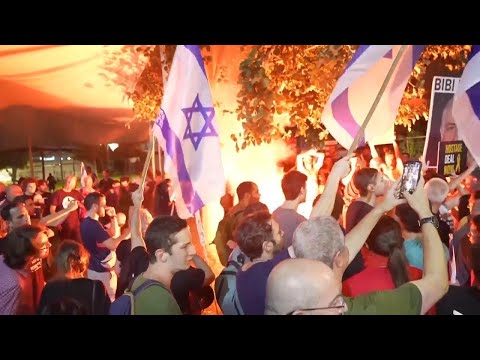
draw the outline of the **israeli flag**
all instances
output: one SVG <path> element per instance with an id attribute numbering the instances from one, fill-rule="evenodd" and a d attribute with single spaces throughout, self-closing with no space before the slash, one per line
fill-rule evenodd
<path id="1" fill-rule="evenodd" d="M 161 108 L 154 126 L 154 134 L 165 153 L 165 171 L 172 181 L 176 207 L 179 217 L 186 219 L 191 217 L 207 203 L 219 201 L 220 197 L 224 195 L 226 184 L 220 149 L 219 133 L 209 84 L 200 50 L 197 45 L 177 45 L 167 84 L 165 88 Z"/>
<path id="2" fill-rule="evenodd" d="M 460 80 L 458 88 L 454 96 L 452 106 L 452 114 L 458 129 L 459 140 L 463 140 L 465 144 L 475 160 L 477 164 L 480 164 L 480 142 L 478 141 L 480 133 L 480 45 L 473 45 L 469 58 Z"/>
<path id="3" fill-rule="evenodd" d="M 342 75 L 338 80 L 322 114 L 322 122 L 334 138 L 345 148 L 349 149 L 352 143 L 376 98 L 382 85 L 401 46 L 397 45 L 362 45 L 357 50 Z M 365 131 L 365 141 L 373 140 L 388 131 L 394 123 L 403 94 L 413 69 L 425 46 L 409 45 L 399 62 L 391 78 Z"/>

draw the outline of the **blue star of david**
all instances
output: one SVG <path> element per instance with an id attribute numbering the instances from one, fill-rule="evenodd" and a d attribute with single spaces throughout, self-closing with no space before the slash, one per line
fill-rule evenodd
<path id="1" fill-rule="evenodd" d="M 199 146 L 202 139 L 208 136 L 218 136 L 218 135 L 213 126 L 212 121 L 215 115 L 215 111 L 213 107 L 205 107 L 201 104 L 198 93 L 193 103 L 192 107 L 188 108 L 183 108 L 181 109 L 185 116 L 187 120 L 187 125 L 183 139 L 190 139 L 196 151 Z M 197 132 L 192 131 L 191 123 L 192 119 L 194 113 L 200 113 L 205 122 L 201 130 Z"/>

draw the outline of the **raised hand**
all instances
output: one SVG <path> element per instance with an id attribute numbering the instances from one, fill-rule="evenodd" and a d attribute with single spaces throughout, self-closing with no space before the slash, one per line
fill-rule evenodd
<path id="1" fill-rule="evenodd" d="M 406 203 L 406 199 L 399 199 L 397 196 L 399 189 L 401 181 L 401 179 L 399 179 L 392 184 L 391 184 L 383 199 L 383 200 L 379 205 L 381 208 L 383 212 L 388 212 L 390 211 L 398 205 Z"/>

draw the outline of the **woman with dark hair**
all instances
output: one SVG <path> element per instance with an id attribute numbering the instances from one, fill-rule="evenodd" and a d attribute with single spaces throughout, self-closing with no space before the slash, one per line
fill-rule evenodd
<path id="1" fill-rule="evenodd" d="M 88 279 L 83 276 L 88 268 L 89 255 L 83 245 L 73 240 L 65 240 L 60 244 L 55 257 L 56 269 L 57 273 L 45 287 L 41 297 L 38 314 L 43 314 L 47 313 L 56 308 L 54 303 L 63 298 L 71 298 L 85 308 L 86 314 L 93 315 L 105 315 L 109 313 L 110 301 L 105 288 L 101 281 Z"/>
<path id="2" fill-rule="evenodd" d="M 394 289 L 412 280 L 416 280 L 422 278 L 422 271 L 413 267 L 409 266 L 404 251 L 402 233 L 400 225 L 392 218 L 388 216 L 383 216 L 376 225 L 370 234 L 367 240 L 368 250 L 363 250 L 363 254 L 365 261 L 365 269 L 343 282 L 343 295 L 354 297 L 363 294 L 376 291 Z"/>
<path id="3" fill-rule="evenodd" d="M 14 229 L 7 236 L 6 240 L 4 255 L 0 255 L 0 314 L 6 315 L 25 314 L 35 314 L 44 285 L 44 277 L 42 269 L 42 260 L 48 256 L 51 244 L 48 239 L 47 233 L 45 229 L 41 227 L 29 225 L 24 225 Z"/>

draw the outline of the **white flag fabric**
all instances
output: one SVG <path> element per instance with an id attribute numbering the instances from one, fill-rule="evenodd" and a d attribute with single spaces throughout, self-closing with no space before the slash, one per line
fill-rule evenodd
<path id="1" fill-rule="evenodd" d="M 177 212 L 180 218 L 186 219 L 191 217 L 207 203 L 218 201 L 225 192 L 226 184 L 220 149 L 220 143 L 214 108 L 208 80 L 200 50 L 197 45 L 178 45 L 174 57 L 165 90 L 160 112 L 155 122 L 154 134 L 165 153 L 165 172 L 171 177 Z"/>
<path id="2" fill-rule="evenodd" d="M 345 148 L 349 149 L 352 144 L 376 97 L 389 71 L 394 60 L 400 49 L 401 45 L 363 45 L 358 48 L 341 77 L 339 78 L 322 114 L 322 122 L 334 138 Z M 408 81 L 416 62 L 425 47 L 421 45 L 409 45 L 403 54 L 369 123 L 366 128 L 365 137 L 362 142 L 372 140 L 388 131 L 394 122 Z"/>
<path id="3" fill-rule="evenodd" d="M 470 54 L 468 63 L 466 65 L 459 83 L 458 89 L 454 96 L 452 106 L 452 114 L 458 129 L 459 140 L 463 140 L 465 144 L 475 160 L 477 164 L 480 164 L 480 142 L 478 141 L 480 133 L 480 45 L 474 45 Z"/>
<path id="4" fill-rule="evenodd" d="M 87 176 L 87 174 L 85 166 L 82 160 L 81 165 L 81 170 L 80 168 L 81 177 L 81 187 L 84 188 L 85 186 L 85 179 Z"/>

